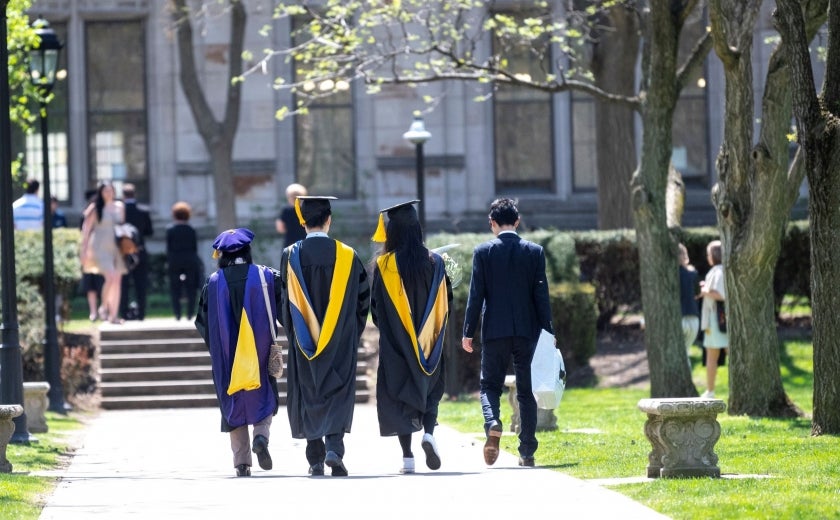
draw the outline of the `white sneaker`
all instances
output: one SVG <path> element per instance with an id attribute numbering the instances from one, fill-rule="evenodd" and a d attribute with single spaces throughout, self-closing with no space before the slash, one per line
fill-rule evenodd
<path id="1" fill-rule="evenodd" d="M 403 458 L 403 465 L 399 472 L 402 474 L 411 474 L 415 473 L 415 462 L 413 457 L 409 458 Z"/>
<path id="2" fill-rule="evenodd" d="M 715 395 L 714 391 L 712 391 L 706 390 L 701 396 L 701 398 L 706 399 L 712 399 L 716 396 Z"/>
<path id="3" fill-rule="evenodd" d="M 437 449 L 434 437 L 428 433 L 424 433 L 421 443 L 421 446 L 425 453 L 426 457 L 426 463 L 429 469 L 436 470 L 440 468 L 441 462 Z"/>

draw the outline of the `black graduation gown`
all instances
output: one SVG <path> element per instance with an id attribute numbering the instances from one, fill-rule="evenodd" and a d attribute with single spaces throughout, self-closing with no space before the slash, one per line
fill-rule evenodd
<path id="1" fill-rule="evenodd" d="M 422 369 L 417 359 L 417 354 L 383 282 L 379 268 L 374 267 L 371 297 L 371 312 L 374 323 L 379 328 L 379 360 L 377 374 L 376 401 L 381 436 L 409 434 L 423 429 L 424 415 L 437 416 L 439 402 L 444 392 L 444 366 L 442 354 L 434 371 L 429 374 Z M 416 332 L 433 289 L 434 265 L 430 262 L 412 284 L 403 283 L 408 299 L 413 325 Z M 451 287 L 448 278 L 445 283 L 447 292 L 446 297 L 450 306 L 452 301 Z M 444 328 L 440 335 L 446 334 Z"/>
<path id="2" fill-rule="evenodd" d="M 281 259 L 282 309 L 281 320 L 289 341 L 289 351 L 287 363 L 287 407 L 292 437 L 310 440 L 321 438 L 325 435 L 350 432 L 355 401 L 356 372 L 358 349 L 369 311 L 370 295 L 367 273 L 357 254 L 353 252 L 349 277 L 341 309 L 332 339 L 327 347 L 310 360 L 300 346 L 292 318 L 288 274 L 289 258 L 292 248 L 299 247 L 300 266 L 312 309 L 319 323 L 323 325 L 327 307 L 331 299 L 330 291 L 336 259 L 336 241 L 327 237 L 310 237 L 285 249 Z"/>

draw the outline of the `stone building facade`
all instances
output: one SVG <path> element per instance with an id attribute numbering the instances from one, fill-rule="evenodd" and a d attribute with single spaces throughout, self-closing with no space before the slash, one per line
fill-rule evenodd
<path id="1" fill-rule="evenodd" d="M 417 89 L 391 88 L 373 96 L 350 84 L 342 94 L 315 107 L 307 118 L 275 119 L 276 109 L 293 101 L 288 92 L 271 88 L 274 76 L 292 76 L 291 66 L 277 59 L 265 73 L 248 76 L 243 88 L 241 115 L 234 151 L 235 193 L 239 225 L 272 231 L 274 218 L 285 203 L 284 189 L 292 181 L 308 184 L 312 193 L 337 195 L 336 212 L 354 230 L 374 229 L 376 210 L 416 196 L 415 148 L 401 137 L 411 124 L 413 111 L 427 109 L 423 96 L 439 97 L 440 103 L 423 115 L 432 137 L 425 145 L 425 210 L 429 231 L 486 230 L 486 207 L 495 196 L 518 196 L 527 225 L 575 230 L 596 227 L 593 103 L 588 97 L 570 94 L 512 93 L 476 103 L 477 85 L 452 82 L 425 85 Z M 60 60 L 67 73 L 49 110 L 53 191 L 70 212 L 83 208 L 85 191 L 104 179 L 137 184 L 139 199 L 151 207 L 160 239 L 174 201 L 185 200 L 195 208 L 193 222 L 208 239 L 214 230 L 213 182 L 209 177 L 208 155 L 194 123 L 178 79 L 178 57 L 167 0 L 35 0 L 32 15 L 46 18 L 66 44 Z M 707 60 L 702 75 L 685 92 L 675 117 L 674 164 L 683 172 L 688 187 L 685 225 L 714 225 L 715 219 L 709 191 L 715 180 L 714 162 L 722 135 L 723 77 L 713 53 Z M 213 1 L 212 6 L 195 29 L 197 66 L 210 103 L 219 114 L 223 109 L 228 47 L 228 18 Z M 272 0 L 246 0 L 248 16 L 245 47 L 257 55 L 269 44 L 282 47 L 290 45 L 290 22 L 272 20 Z M 15 139 L 34 175 L 40 169 L 40 135 Z M 771 47 L 763 40 L 772 30 L 768 11 L 763 17 L 755 42 L 758 67 L 765 67 Z M 263 25 L 272 25 L 271 43 L 258 33 Z M 534 174 L 523 179 L 517 168 L 530 169 Z M 764 77 L 764 69 L 756 71 L 757 82 Z"/>

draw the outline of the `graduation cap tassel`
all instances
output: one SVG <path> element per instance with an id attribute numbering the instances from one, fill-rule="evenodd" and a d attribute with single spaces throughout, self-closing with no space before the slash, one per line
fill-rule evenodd
<path id="1" fill-rule="evenodd" d="M 299 222 L 301 226 L 305 226 L 305 220 L 303 217 L 300 206 L 300 198 L 296 198 L 295 201 L 294 206 L 295 212 L 298 218 Z"/>
<path id="2" fill-rule="evenodd" d="M 384 214 L 380 212 L 377 228 L 372 238 L 372 241 L 377 242 L 382 242 L 382 243 L 386 242 L 386 234 L 384 220 Z"/>

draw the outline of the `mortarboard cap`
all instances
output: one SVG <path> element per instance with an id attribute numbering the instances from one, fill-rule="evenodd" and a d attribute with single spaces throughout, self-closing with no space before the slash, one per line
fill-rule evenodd
<path id="1" fill-rule="evenodd" d="M 386 242 L 386 232 L 384 219 L 384 215 L 387 213 L 389 220 L 402 219 L 412 221 L 418 221 L 418 216 L 413 204 L 420 203 L 420 200 L 415 199 L 410 201 L 400 203 L 391 207 L 380 210 L 378 226 L 372 238 L 374 242 Z"/>
<path id="2" fill-rule="evenodd" d="M 302 226 L 306 225 L 306 222 L 325 214 L 330 214 L 331 209 L 330 200 L 337 200 L 337 197 L 331 196 L 298 196 L 295 200 L 295 210 L 298 217 L 299 221 Z"/>
<path id="3" fill-rule="evenodd" d="M 254 237 L 254 233 L 250 230 L 246 228 L 228 229 L 218 235 L 213 244 L 214 253 L 212 257 L 216 258 L 220 257 L 222 253 L 232 253 L 242 249 L 246 246 L 250 244 Z"/>

